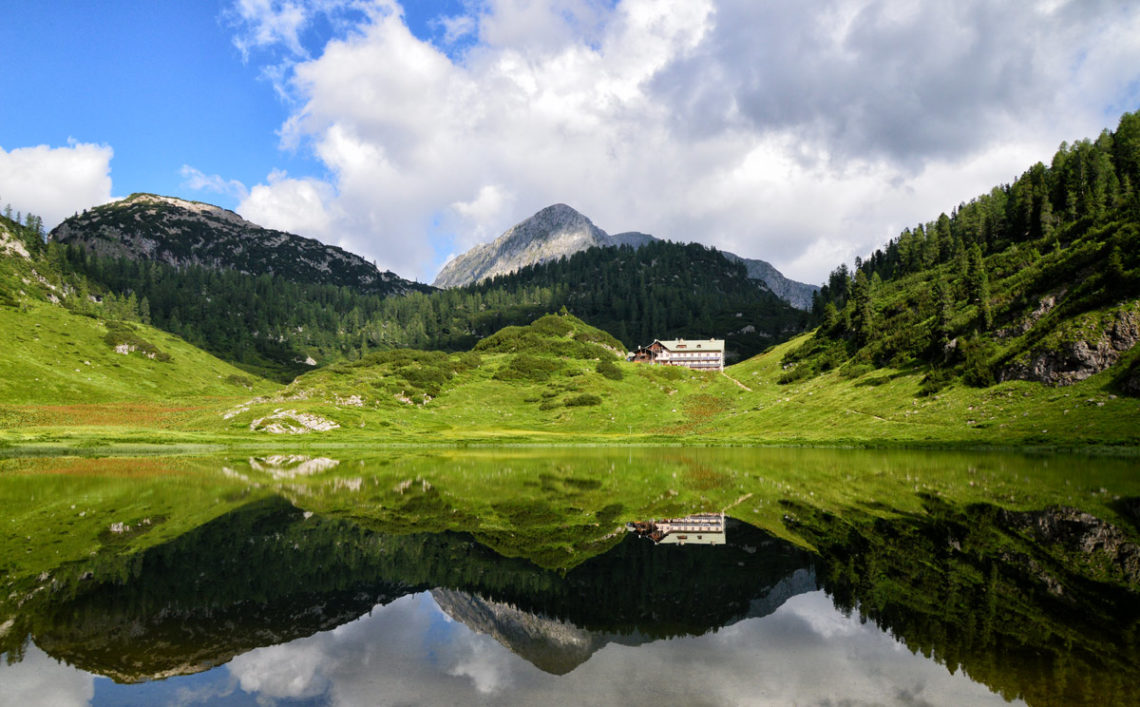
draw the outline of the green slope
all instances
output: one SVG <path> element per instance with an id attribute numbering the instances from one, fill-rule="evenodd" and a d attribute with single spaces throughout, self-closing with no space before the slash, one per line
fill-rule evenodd
<path id="1" fill-rule="evenodd" d="M 806 335 L 726 370 L 723 374 L 627 363 L 584 339 L 605 335 L 566 314 L 544 317 L 529 327 L 510 327 L 464 355 L 411 351 L 376 353 L 359 362 L 331 366 L 304 376 L 274 395 L 256 397 L 217 415 L 212 424 L 235 435 L 282 440 L 297 432 L 312 441 L 447 443 L 481 442 L 712 443 L 757 443 L 1089 446 L 1140 445 L 1140 401 L 1114 394 L 1112 369 L 1066 389 L 1012 380 L 986 389 L 951 383 L 934 395 L 922 395 L 924 373 L 907 368 L 833 371 L 791 383 L 780 383 L 787 353 L 804 343 Z"/>
<path id="2" fill-rule="evenodd" d="M 319 432 L 323 437 L 346 439 L 359 436 L 395 441 L 566 440 L 621 441 L 634 432 L 643 439 L 671 439 L 722 411 L 742 390 L 724 376 L 701 374 L 678 368 L 636 366 L 619 359 L 620 344 L 609 335 L 566 314 L 545 316 L 527 327 L 509 327 L 479 343 L 473 352 L 450 355 L 438 352 L 399 351 L 373 354 L 357 362 L 334 365 L 305 375 L 275 395 L 256 398 L 225 413 L 229 431 L 264 431 L 303 428 L 300 416 L 312 415 L 337 424 L 339 428 Z"/>
<path id="3" fill-rule="evenodd" d="M 1140 193 L 1133 185 L 1140 183 L 1140 113 L 1124 114 L 1115 133 L 1105 131 L 1098 138 L 1061 146 L 1048 167 L 1038 162 L 1010 185 L 1002 185 L 931 222 L 907 229 L 850 271 L 843 265 L 834 272 L 816 302 L 823 326 L 804 346 L 789 351 L 783 381 L 801 380 L 838 367 L 856 374 L 873 366 L 930 370 L 926 391 L 933 392 L 954 378 L 980 387 L 1004 380 L 1031 380 L 1064 386 L 1116 365 L 1119 393 L 1140 394 L 1140 370 L 1134 346 L 1140 338 Z"/>
<path id="4" fill-rule="evenodd" d="M 75 427 L 155 429 L 177 425 L 186 410 L 273 388 L 271 384 L 249 375 L 175 337 L 139 321 L 146 313 L 133 298 L 92 297 L 86 279 L 68 275 L 34 231 L 7 219 L 0 219 L 0 339 L 6 346 L 0 362 L 0 428 L 18 434 L 36 425 L 74 431 Z"/>
<path id="5" fill-rule="evenodd" d="M 142 400 L 171 402 L 205 396 L 247 395 L 252 388 L 267 389 L 268 385 L 167 333 L 136 323 L 109 322 L 76 314 L 51 303 L 25 302 L 21 308 L 0 307 L 0 337 L 9 344 L 0 365 L 0 401 L 10 404 L 95 403 Z M 128 353 L 117 353 L 115 342 L 121 342 L 127 346 Z M 110 331 L 127 332 L 116 337 Z M 134 341 L 135 351 L 128 350 Z"/>

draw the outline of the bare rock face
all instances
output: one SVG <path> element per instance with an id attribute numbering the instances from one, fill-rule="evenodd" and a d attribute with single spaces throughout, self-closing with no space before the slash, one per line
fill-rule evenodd
<path id="1" fill-rule="evenodd" d="M 583 215 L 565 204 L 555 204 L 540 211 L 533 216 L 509 229 L 490 244 L 482 244 L 448 262 L 439 273 L 433 285 L 442 288 L 458 287 L 498 275 L 511 273 L 525 266 L 544 262 L 597 246 L 610 245 L 609 236 Z"/>
<path id="2" fill-rule="evenodd" d="M 1034 352 L 1027 362 L 1016 362 L 1005 367 L 1001 372 L 1000 380 L 1030 380 L 1056 385 L 1069 385 L 1083 380 L 1112 366 L 1140 340 L 1140 317 L 1133 311 L 1122 311 L 1099 337 L 1086 338 L 1064 344 L 1059 347 Z"/>
<path id="3" fill-rule="evenodd" d="M 448 288 L 465 286 L 498 275 L 508 274 L 528 265 L 546 262 L 594 247 L 616 247 L 625 245 L 635 248 L 659 240 L 651 235 L 638 232 L 628 232 L 610 235 L 596 226 L 585 216 L 565 204 L 556 204 L 543 209 L 531 217 L 512 227 L 491 243 L 480 245 L 454 258 L 443 267 L 433 283 L 435 287 Z M 725 257 L 744 263 L 750 278 L 761 281 L 775 294 L 799 309 L 811 309 L 812 295 L 819 287 L 789 280 L 766 261 L 745 258 L 726 252 Z"/>
<path id="4" fill-rule="evenodd" d="M 234 212 L 209 204 L 150 194 L 135 194 L 123 200 L 97 207 L 66 220 L 52 231 L 49 237 L 61 243 L 79 245 L 94 255 L 154 261 L 180 268 L 194 266 L 216 269 L 229 269 L 252 275 L 273 274 L 298 282 L 344 286 L 364 292 L 383 294 L 398 294 L 431 288 L 401 278 L 389 271 L 381 271 L 364 259 L 343 249 L 290 233 L 263 228 L 244 219 Z"/>
<path id="5" fill-rule="evenodd" d="M 811 310 L 813 294 L 819 290 L 819 286 L 807 284 L 792 280 L 786 277 L 773 266 L 765 261 L 756 259 L 745 258 L 724 251 L 724 256 L 740 261 L 745 265 L 749 278 L 762 281 L 773 294 L 799 309 L 807 311 Z"/>

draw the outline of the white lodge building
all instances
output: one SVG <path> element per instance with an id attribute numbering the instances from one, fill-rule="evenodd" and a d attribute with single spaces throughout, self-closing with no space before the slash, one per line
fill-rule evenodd
<path id="1" fill-rule="evenodd" d="M 698 340 L 677 339 L 679 340 L 656 340 L 649 346 L 639 348 L 632 356 L 633 362 L 645 362 L 663 365 L 683 366 L 699 370 L 723 370 L 725 358 L 725 341 L 720 339 Z"/>

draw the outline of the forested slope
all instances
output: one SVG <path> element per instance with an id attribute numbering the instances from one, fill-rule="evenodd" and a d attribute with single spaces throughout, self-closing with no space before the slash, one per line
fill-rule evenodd
<path id="1" fill-rule="evenodd" d="M 425 293 L 385 296 L 329 285 L 297 282 L 275 275 L 258 276 L 197 266 L 177 267 L 153 261 L 95 256 L 77 245 L 51 245 L 65 270 L 98 284 L 99 291 L 144 302 L 148 321 L 248 370 L 286 382 L 309 368 L 306 359 L 322 363 L 357 360 L 372 351 L 405 348 L 463 351 L 505 326 L 526 324 L 561 307 L 615 334 L 628 349 L 660 337 L 727 338 L 730 352 L 744 359 L 805 329 L 812 315 L 793 308 L 748 277 L 745 267 L 704 246 L 657 242 L 639 248 L 597 248 L 468 287 Z"/>
<path id="2" fill-rule="evenodd" d="M 844 265 L 834 271 L 814 304 L 823 324 L 811 341 L 787 355 L 785 382 L 841 367 L 855 374 L 875 366 L 927 368 L 929 392 L 958 377 L 979 387 L 1014 378 L 1067 385 L 1116 365 L 1121 391 L 1140 393 L 1135 347 L 1140 333 L 1140 114 L 1124 114 L 1116 131 L 1061 146 L 1049 165 L 1036 163 L 1011 184 L 999 186 L 928 223 L 909 228 L 850 270 Z"/>

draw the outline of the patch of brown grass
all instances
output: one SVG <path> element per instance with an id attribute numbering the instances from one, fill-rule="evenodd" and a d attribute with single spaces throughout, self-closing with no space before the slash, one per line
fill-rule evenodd
<path id="1" fill-rule="evenodd" d="M 203 406 L 174 406 L 151 402 L 108 403 L 57 405 L 37 405 L 13 406 L 0 410 L 0 427 L 6 428 L 21 427 L 138 427 L 156 429 L 170 429 L 184 425 L 187 419 L 207 408 Z"/>

